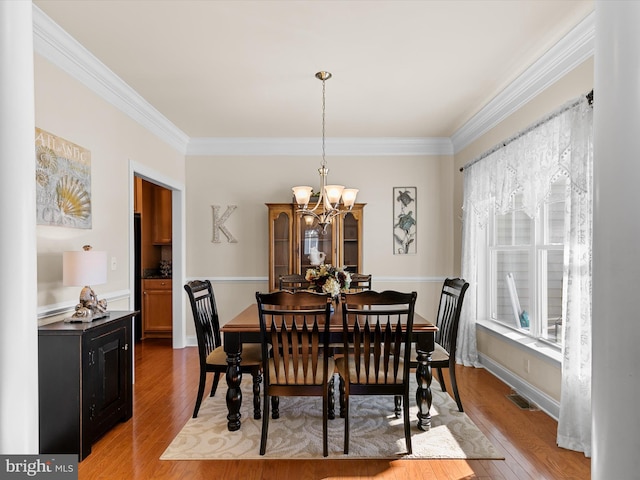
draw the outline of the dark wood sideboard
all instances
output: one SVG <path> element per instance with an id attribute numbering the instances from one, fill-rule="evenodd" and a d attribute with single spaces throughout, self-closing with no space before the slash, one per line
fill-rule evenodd
<path id="1" fill-rule="evenodd" d="M 132 415 L 132 318 L 139 312 L 133 311 L 111 311 L 108 318 L 96 320 L 90 323 L 70 323 L 58 322 L 39 327 L 39 427 L 40 453 L 55 454 L 77 454 L 80 461 L 91 453 L 92 443 L 119 422 L 129 420 Z"/>

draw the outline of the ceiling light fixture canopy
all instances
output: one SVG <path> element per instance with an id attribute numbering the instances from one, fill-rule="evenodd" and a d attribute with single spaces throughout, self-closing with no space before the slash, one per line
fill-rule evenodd
<path id="1" fill-rule="evenodd" d="M 342 185 L 327 185 L 327 178 L 329 170 L 326 166 L 325 149 L 325 82 L 333 76 L 330 72 L 320 71 L 314 76 L 322 81 L 322 157 L 321 166 L 318 170 L 320 177 L 320 186 L 319 195 L 316 205 L 309 209 L 309 204 L 312 194 L 313 188 L 309 186 L 297 186 L 292 188 L 298 207 L 297 213 L 303 216 L 314 218 L 322 228 L 322 232 L 326 233 L 327 226 L 332 222 L 333 218 L 341 214 L 345 214 L 352 209 L 359 189 L 346 188 Z"/>

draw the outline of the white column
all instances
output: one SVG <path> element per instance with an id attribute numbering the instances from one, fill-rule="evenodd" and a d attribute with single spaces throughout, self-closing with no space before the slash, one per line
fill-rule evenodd
<path id="1" fill-rule="evenodd" d="M 38 454 L 38 364 L 36 242 L 35 217 L 34 89 L 32 1 L 0 1 L 0 397 L 0 454 Z"/>
<path id="2" fill-rule="evenodd" d="M 638 405 L 640 394 L 640 304 L 638 300 L 640 288 L 640 27 L 640 1 L 596 1 L 594 105 L 594 193 L 593 293 L 592 458 L 592 480 L 637 478 L 640 471 L 640 411 Z"/>

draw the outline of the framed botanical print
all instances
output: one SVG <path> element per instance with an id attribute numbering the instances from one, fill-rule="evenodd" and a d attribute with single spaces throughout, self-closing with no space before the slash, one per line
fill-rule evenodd
<path id="1" fill-rule="evenodd" d="M 415 254 L 417 251 L 416 241 L 417 229 L 417 187 L 393 187 L 393 242 L 394 254 L 401 255 Z"/>

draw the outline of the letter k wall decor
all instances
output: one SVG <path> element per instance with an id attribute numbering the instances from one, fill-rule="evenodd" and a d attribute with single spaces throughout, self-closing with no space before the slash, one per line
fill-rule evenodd
<path id="1" fill-rule="evenodd" d="M 212 243 L 221 243 L 219 232 L 221 231 L 227 238 L 228 243 L 237 243 L 237 240 L 224 224 L 235 210 L 238 206 L 234 205 L 228 205 L 226 210 L 222 216 L 219 215 L 220 209 L 220 205 L 212 205 L 213 213 L 213 234 Z"/>

